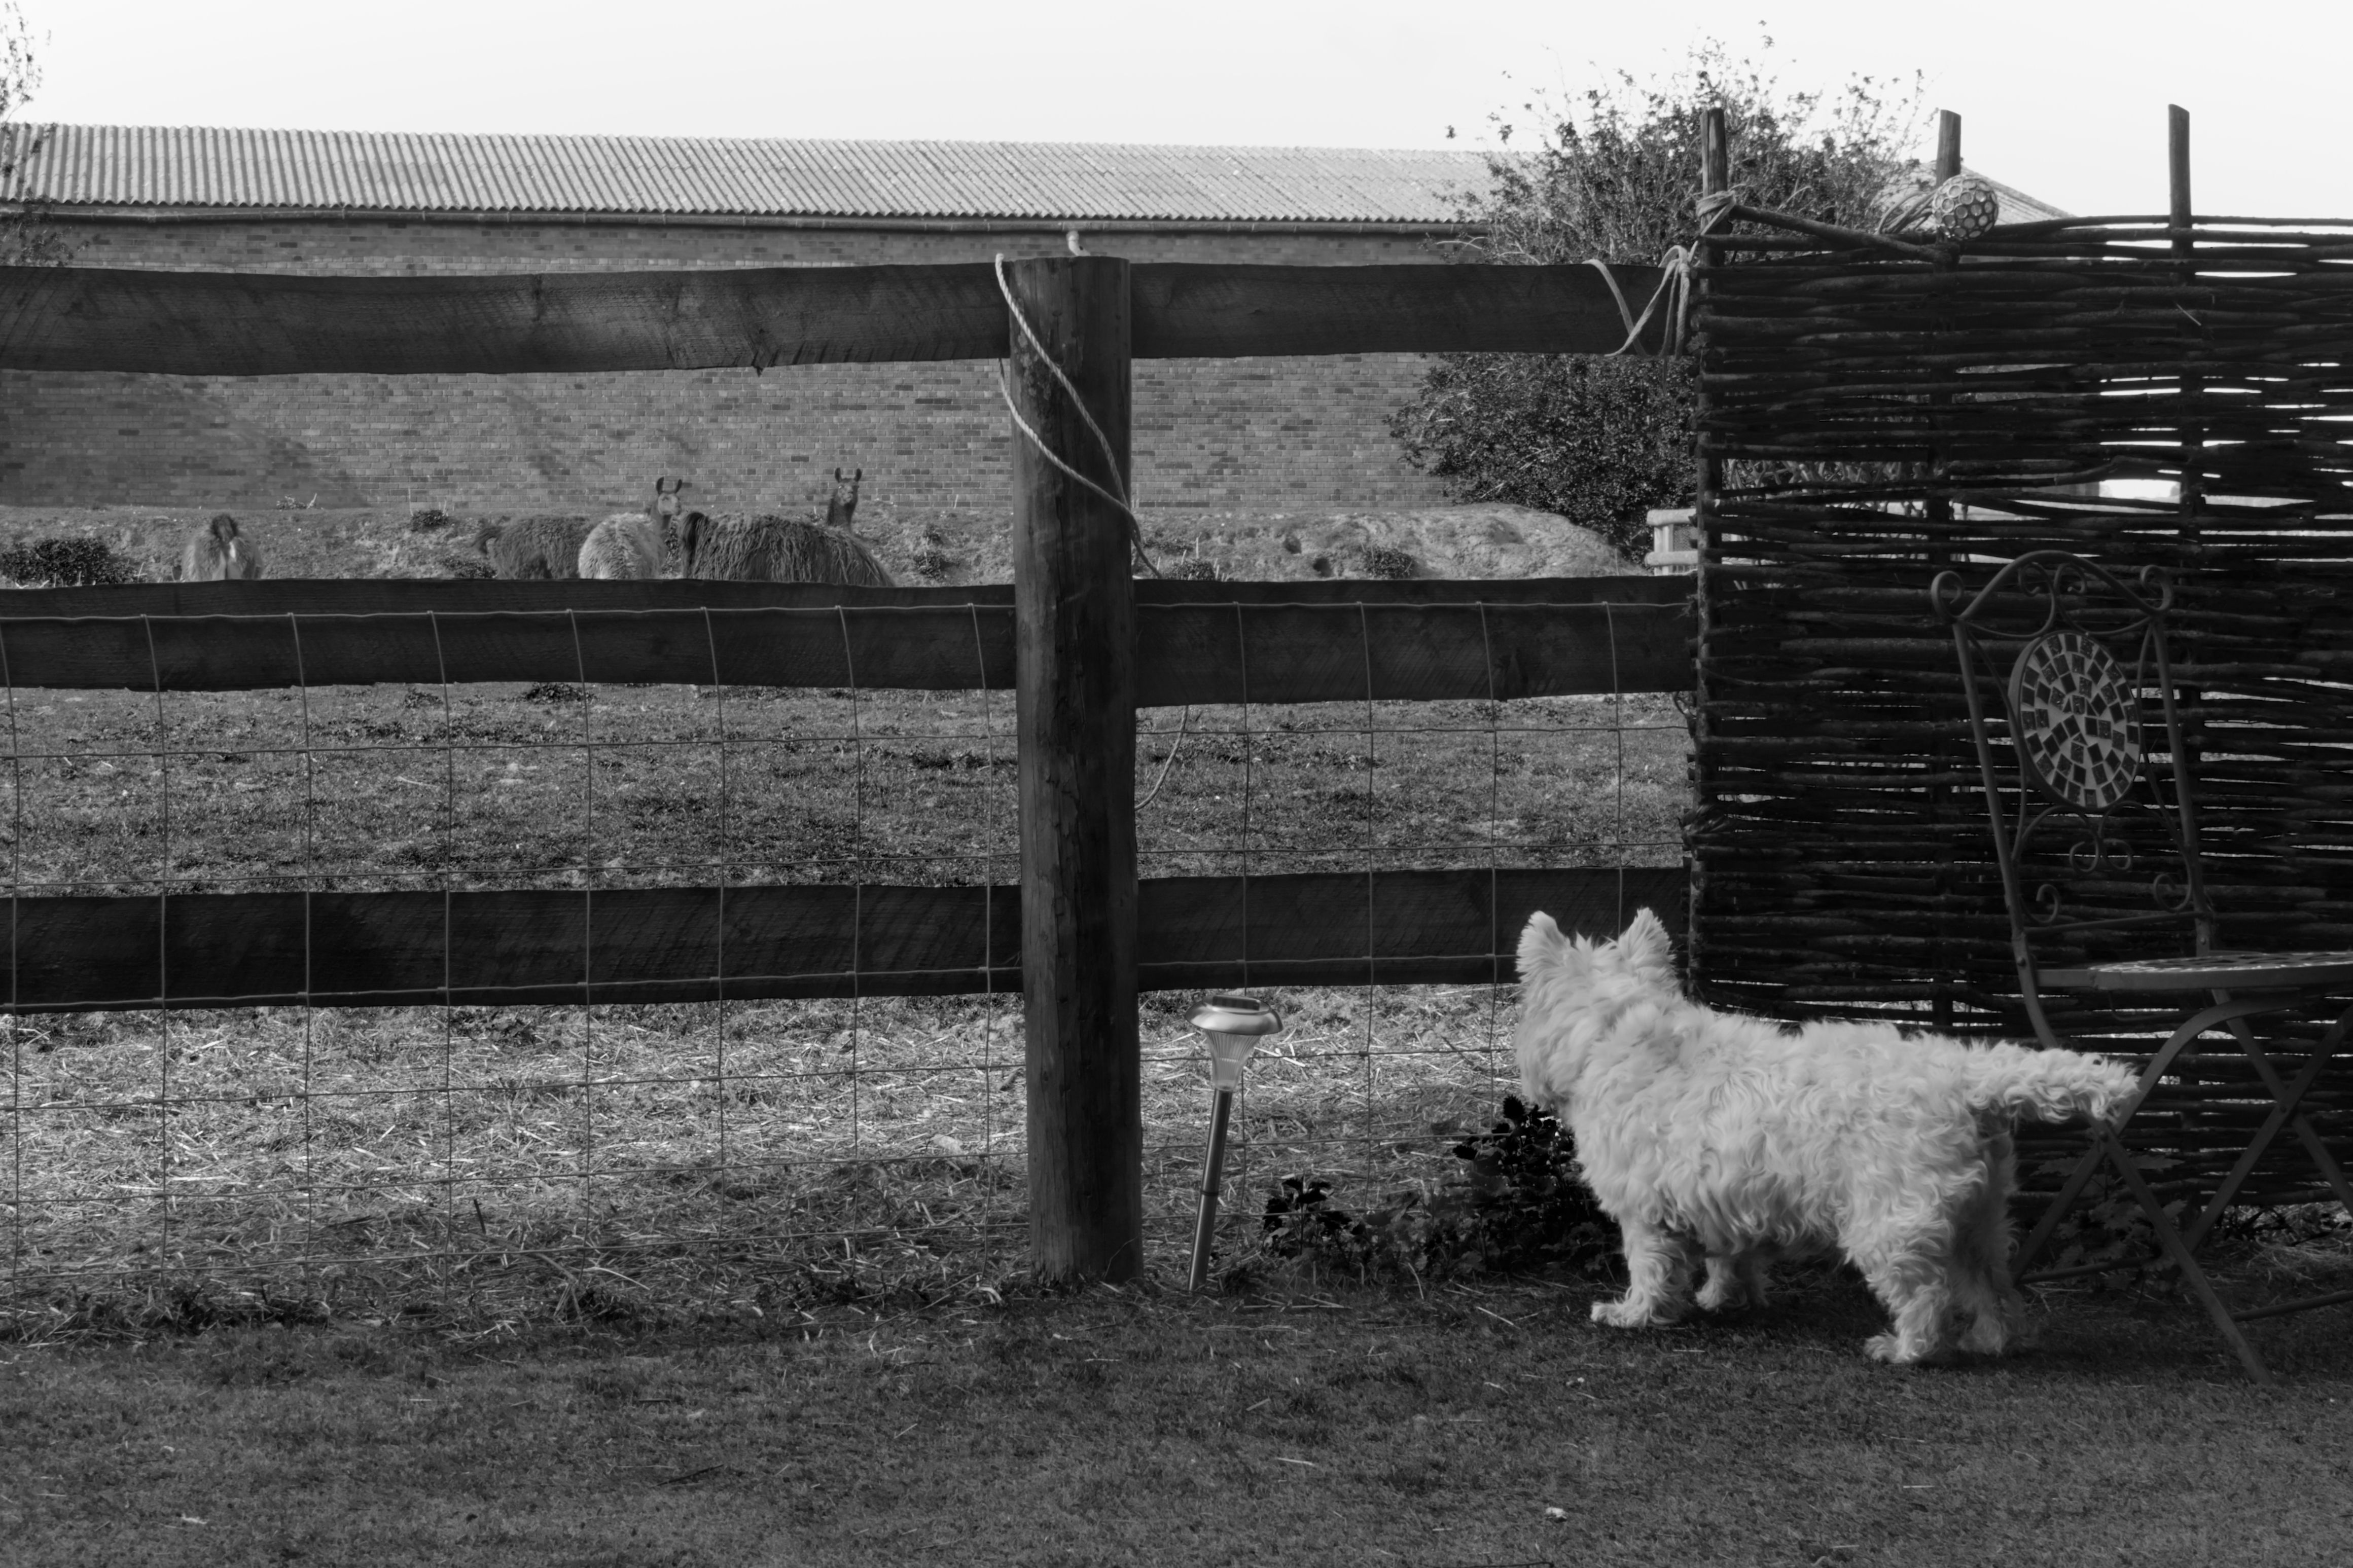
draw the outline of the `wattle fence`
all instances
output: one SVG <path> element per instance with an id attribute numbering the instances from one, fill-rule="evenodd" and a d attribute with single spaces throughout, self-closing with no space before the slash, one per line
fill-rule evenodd
<path id="1" fill-rule="evenodd" d="M 1949 632 L 1929 613 L 1929 581 L 1947 568 L 1981 583 L 1999 563 L 2042 547 L 2082 552 L 2119 573 L 2162 567 L 2176 585 L 2206 864 L 2229 947 L 2352 948 L 2353 943 L 2353 226 L 2190 216 L 2185 182 L 2171 215 L 2011 225 L 1958 247 L 1926 251 L 1757 230 L 1715 240 L 1700 294 L 1702 496 L 1692 962 L 1698 985 L 1715 1002 L 1784 1016 L 1875 1016 L 1975 1032 L 2028 1035 Z M 2271 1107 L 2239 1053 L 2214 1051 L 2164 1085 L 2133 1125 L 2137 1140 L 2162 1147 L 2169 1191 L 2209 1191 Z M 2155 1013 L 2076 1005 L 2059 1027 L 2127 1053 L 2147 1049 Z M 2282 1145 L 2248 1190 L 2260 1202 L 2323 1194 L 2302 1152 Z M 2325 1078 L 2306 1103 L 2343 1159 L 2353 1152 L 2353 1092 Z"/>

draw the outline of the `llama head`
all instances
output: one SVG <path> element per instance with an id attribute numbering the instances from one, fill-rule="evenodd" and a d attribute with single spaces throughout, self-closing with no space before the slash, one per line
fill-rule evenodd
<path id="1" fill-rule="evenodd" d="M 828 525 L 846 529 L 851 526 L 858 504 L 860 485 L 862 479 L 862 468 L 857 468 L 846 481 L 838 468 L 833 470 L 834 489 L 828 506 L 826 521 Z M 844 491 L 845 483 L 847 487 L 846 498 Z"/>
<path id="2" fill-rule="evenodd" d="M 659 477 L 656 479 L 654 498 L 649 513 L 655 520 L 664 521 L 678 516 L 681 507 L 681 495 L 685 482 L 681 478 Z"/>

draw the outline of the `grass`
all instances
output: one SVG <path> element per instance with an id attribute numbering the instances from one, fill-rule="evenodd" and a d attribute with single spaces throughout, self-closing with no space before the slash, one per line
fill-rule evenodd
<path id="1" fill-rule="evenodd" d="M 579 1008 L 176 1015 L 170 1042 L 144 1014 L 21 1021 L 14 1028 L 19 1201 L 7 1217 L 16 1332 L 123 1314 L 266 1310 L 275 1302 L 323 1315 L 415 1316 L 471 1329 L 576 1315 L 589 1284 L 605 1310 L 744 1319 L 775 1301 L 848 1289 L 936 1294 L 1018 1272 L 1025 1245 L 1023 1090 L 1016 1002 L 976 998 L 734 1005 Z M 1281 1173 L 1339 1174 L 1345 1200 L 1449 1178 L 1459 1133 L 1484 1123 L 1509 1075 L 1509 1005 L 1483 987 L 1275 994 L 1292 1026 L 1260 1055 L 1237 1117 L 1224 1195 L 1230 1253 Z M 1187 1247 L 1208 1109 L 1201 1053 L 1184 1021 L 1190 997 L 1148 996 L 1144 1016 L 1148 1247 L 1164 1262 Z"/>
<path id="2" fill-rule="evenodd" d="M 918 1311 L 818 1304 L 725 1330 L 585 1328 L 482 1336 L 362 1323 L 231 1328 L 131 1342 L 13 1346 L 0 1366 L 0 1527 L 22 1563 L 852 1564 L 937 1561 L 1040 1564 L 1962 1563 L 2322 1563 L 2340 1562 L 2349 1519 L 2353 1352 L 2334 1312 L 2259 1329 L 2285 1388 L 2266 1395 L 2243 1384 L 2194 1312 L 2174 1300 L 2050 1294 L 2035 1306 L 2039 1348 L 2001 1363 L 1898 1373 L 1861 1356 L 1876 1309 L 1850 1278 L 1805 1275 L 1776 1306 L 1730 1321 L 1627 1336 L 1586 1321 L 1596 1286 L 1572 1279 L 1379 1290 L 1334 1285 L 1197 1300 L 1150 1287 L 1071 1298 L 975 1292 Z"/>

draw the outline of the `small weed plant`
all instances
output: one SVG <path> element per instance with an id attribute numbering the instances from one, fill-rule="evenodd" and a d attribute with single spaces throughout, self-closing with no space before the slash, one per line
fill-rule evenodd
<path id="1" fill-rule="evenodd" d="M 1553 1115 L 1509 1096 L 1491 1130 L 1464 1138 L 1451 1152 L 1462 1163 L 1452 1178 L 1432 1192 L 1410 1190 L 1392 1194 L 1385 1206 L 1357 1215 L 1332 1202 L 1330 1184 L 1301 1175 L 1284 1176 L 1266 1204 L 1263 1219 L 1267 1252 L 1278 1258 L 1300 1258 L 1366 1275 L 1386 1270 L 1436 1277 L 1527 1271 L 1562 1264 L 1593 1275 L 1605 1271 L 1618 1247 L 1617 1232 L 1577 1173 L 1573 1138 Z"/>

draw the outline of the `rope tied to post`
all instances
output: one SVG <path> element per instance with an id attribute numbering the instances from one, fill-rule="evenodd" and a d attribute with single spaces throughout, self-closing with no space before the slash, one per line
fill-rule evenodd
<path id="1" fill-rule="evenodd" d="M 1118 494 L 1085 476 L 1052 451 L 1023 417 L 1010 392 L 1008 361 L 997 361 L 997 388 L 1015 427 L 1051 466 L 1117 510 L 1126 523 L 1133 552 L 1155 579 L 1163 576 L 1145 546 L 1138 515 L 1132 504 L 1116 450 L 1060 365 L 1044 348 L 1010 289 L 1002 252 L 994 257 L 994 274 L 1012 319 L 1038 359 L 1046 365 L 1083 421 L 1103 455 L 1107 472 L 1121 490 Z M 1188 704 L 1181 711 L 1174 740 L 1153 787 L 1134 808 L 1139 812 L 1151 805 L 1166 784 L 1187 734 L 1190 709 Z"/>
<path id="2" fill-rule="evenodd" d="M 1162 575 L 1145 546 L 1138 515 L 1134 508 L 1114 447 L 1061 366 L 1046 349 L 1029 322 L 1009 285 L 1002 252 L 994 257 L 995 276 L 1012 319 L 1039 361 L 1048 368 L 1102 451 L 1112 483 L 1119 488 L 1117 492 L 1084 475 L 1051 450 L 1021 414 L 1010 391 L 1008 361 L 997 361 L 998 391 L 1016 428 L 1053 468 L 1115 509 L 1126 522 L 1133 552 L 1155 578 Z"/>
<path id="3" fill-rule="evenodd" d="M 1692 273 L 1695 258 L 1694 247 L 1671 247 L 1661 258 L 1662 279 L 1638 318 L 1609 265 L 1595 258 L 1585 262 L 1600 273 L 1620 310 L 1628 333 L 1626 340 L 1604 357 L 1616 357 L 1634 350 L 1662 300 L 1671 300 L 1664 335 L 1657 353 L 1662 357 L 1681 353 L 1692 295 Z"/>

